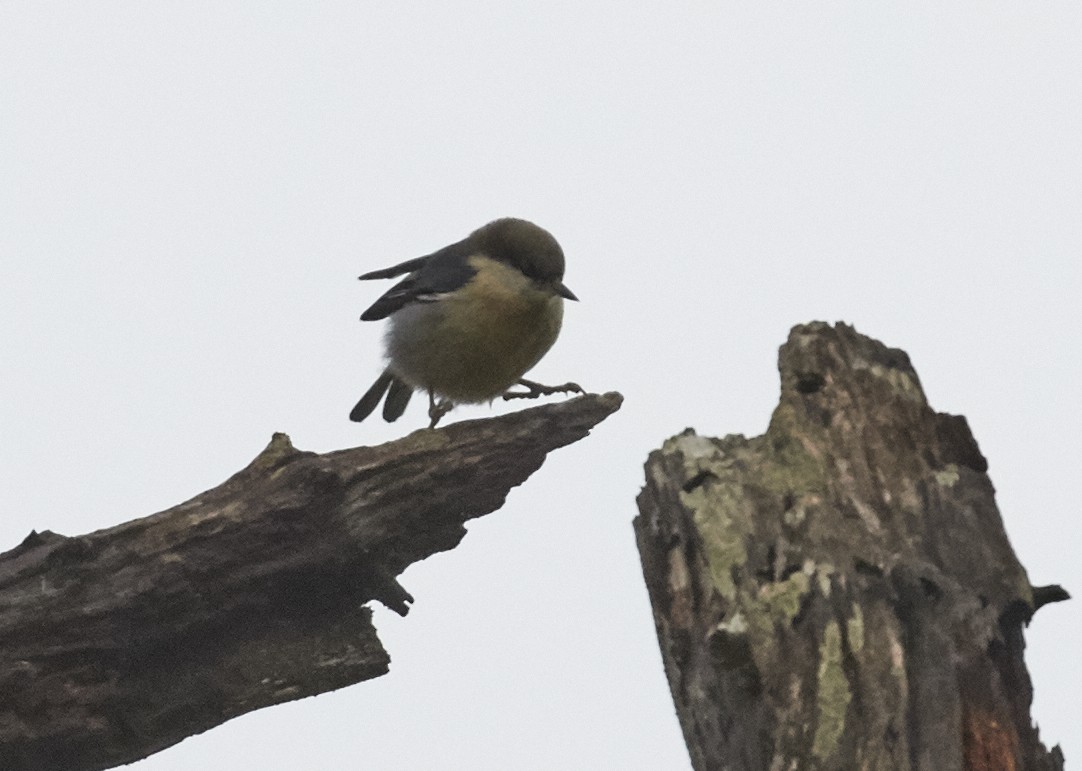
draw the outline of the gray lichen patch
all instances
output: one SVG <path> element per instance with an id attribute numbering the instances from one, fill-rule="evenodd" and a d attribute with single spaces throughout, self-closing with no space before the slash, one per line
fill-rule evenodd
<path id="1" fill-rule="evenodd" d="M 745 634 L 749 628 L 746 619 L 742 613 L 737 612 L 728 619 L 719 623 L 716 627 L 716 631 L 729 633 L 727 634 L 740 635 Z"/>
<path id="2" fill-rule="evenodd" d="M 678 451 L 687 462 L 694 462 L 701 458 L 716 458 L 720 453 L 718 446 L 711 439 L 697 435 L 689 429 L 683 433 L 666 440 L 662 447 L 662 452 L 668 455 Z"/>
<path id="3" fill-rule="evenodd" d="M 907 399 L 925 404 L 926 398 L 918 381 L 905 370 L 894 367 L 888 367 L 876 362 L 869 362 L 859 357 L 853 357 L 851 364 L 852 370 L 866 370 L 876 377 L 886 381 L 893 392 Z"/>
<path id="4" fill-rule="evenodd" d="M 960 478 L 959 470 L 956 464 L 951 463 L 941 470 L 935 472 L 935 478 L 937 483 L 943 487 L 950 488 L 954 486 Z"/>

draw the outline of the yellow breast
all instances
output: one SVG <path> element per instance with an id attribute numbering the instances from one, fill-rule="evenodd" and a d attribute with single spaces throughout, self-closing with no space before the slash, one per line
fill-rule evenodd
<path id="1" fill-rule="evenodd" d="M 551 292 L 539 289 L 520 272 L 502 263 L 480 256 L 473 256 L 468 262 L 478 271 L 467 286 L 436 302 L 411 305 L 394 314 L 387 334 L 387 351 L 391 367 L 402 379 L 418 388 L 429 389 L 456 402 L 485 402 L 502 394 L 538 362 L 556 340 L 562 323 L 563 300 Z"/>

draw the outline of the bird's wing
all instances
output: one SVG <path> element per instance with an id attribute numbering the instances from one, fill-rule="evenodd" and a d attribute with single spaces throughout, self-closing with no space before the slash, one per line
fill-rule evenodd
<path id="1" fill-rule="evenodd" d="M 394 266 L 378 270 L 368 272 L 358 277 L 361 280 L 382 279 L 395 277 L 404 273 L 412 272 L 421 267 L 428 258 L 427 256 L 412 259 Z"/>
<path id="2" fill-rule="evenodd" d="M 382 319 L 409 304 L 416 302 L 433 302 L 462 287 L 472 278 L 476 271 L 468 263 L 469 247 L 464 241 L 453 244 L 430 255 L 405 262 L 400 265 L 362 275 L 362 279 L 393 277 L 407 271 L 413 271 L 383 295 L 360 316 L 365 321 Z"/>

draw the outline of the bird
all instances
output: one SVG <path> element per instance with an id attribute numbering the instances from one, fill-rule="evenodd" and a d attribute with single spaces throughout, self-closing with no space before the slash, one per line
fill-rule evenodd
<path id="1" fill-rule="evenodd" d="M 360 280 L 388 279 L 407 274 L 360 315 L 361 321 L 389 320 L 385 337 L 386 368 L 350 412 L 351 421 L 364 421 L 383 400 L 382 418 L 392 423 L 404 413 L 415 389 L 428 392 L 430 429 L 456 404 L 490 402 L 497 398 L 535 398 L 556 393 L 582 393 L 583 389 L 574 382 L 549 387 L 523 377 L 554 344 L 562 327 L 563 300 L 579 300 L 563 282 L 566 261 L 561 247 L 551 233 L 528 220 L 506 217 L 487 223 L 463 239 L 430 254 L 361 275 Z M 517 385 L 525 387 L 525 391 L 510 390 Z"/>

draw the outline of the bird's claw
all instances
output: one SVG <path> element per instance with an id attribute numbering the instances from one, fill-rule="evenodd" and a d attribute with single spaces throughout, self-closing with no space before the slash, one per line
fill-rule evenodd
<path id="1" fill-rule="evenodd" d="M 509 391 L 503 394 L 503 399 L 508 401 L 515 399 L 533 399 L 542 396 L 547 396 L 559 393 L 586 393 L 577 383 L 570 382 L 557 386 L 548 386 L 526 379 L 520 379 L 517 384 L 528 388 L 526 392 Z"/>
<path id="2" fill-rule="evenodd" d="M 428 413 L 430 420 L 429 429 L 435 428 L 440 419 L 449 412 L 450 412 L 454 405 L 449 399 L 442 399 L 437 402 L 430 395 L 430 405 Z"/>

